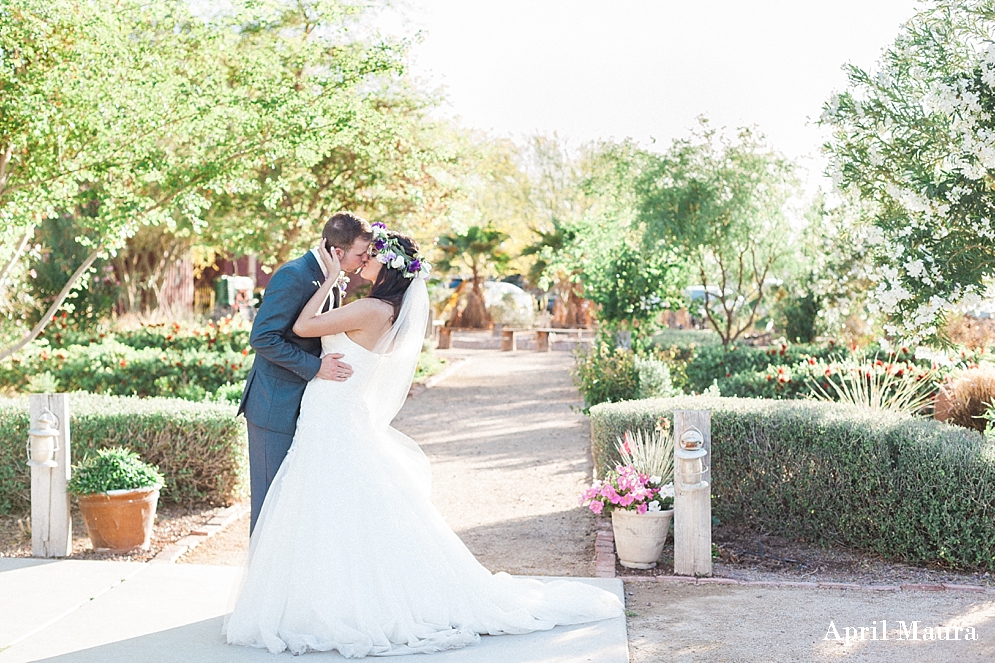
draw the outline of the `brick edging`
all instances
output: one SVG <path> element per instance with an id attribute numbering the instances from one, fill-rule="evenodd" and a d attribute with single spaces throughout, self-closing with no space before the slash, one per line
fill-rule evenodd
<path id="1" fill-rule="evenodd" d="M 645 582 L 665 582 L 694 585 L 726 585 L 756 587 L 785 587 L 809 589 L 834 589 L 868 591 L 952 591 L 982 593 L 995 593 L 995 587 L 941 583 L 866 584 L 831 582 L 778 581 L 761 580 L 751 581 L 720 577 L 694 577 L 669 575 L 657 576 L 621 576 L 622 581 Z M 599 517 L 596 524 L 597 532 L 595 547 L 595 578 L 616 578 L 614 538 L 610 520 Z"/>
<path id="2" fill-rule="evenodd" d="M 250 511 L 250 505 L 246 502 L 236 504 L 226 508 L 214 516 L 205 524 L 195 528 L 182 538 L 175 542 L 166 546 L 151 559 L 149 563 L 174 563 L 185 554 L 216 534 L 224 530 L 234 522 Z"/>

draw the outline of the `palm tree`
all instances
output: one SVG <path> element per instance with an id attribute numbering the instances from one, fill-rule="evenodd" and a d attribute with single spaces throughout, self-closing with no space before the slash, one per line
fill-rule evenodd
<path id="1" fill-rule="evenodd" d="M 572 327 L 590 327 L 592 319 L 593 307 L 591 302 L 583 297 L 583 287 L 576 277 L 577 271 L 570 272 L 552 267 L 549 262 L 551 256 L 564 250 L 577 236 L 576 230 L 554 218 L 552 219 L 553 229 L 548 232 L 532 229 L 539 239 L 522 251 L 523 256 L 535 255 L 535 261 L 530 270 L 529 277 L 530 283 L 537 284 L 545 277 L 556 297 L 554 304 L 552 319 L 553 326 Z"/>
<path id="2" fill-rule="evenodd" d="M 436 265 L 441 271 L 448 272 L 461 267 L 469 269 L 472 275 L 469 292 L 466 291 L 466 282 L 462 283 L 454 296 L 455 299 L 466 292 L 466 303 L 462 310 L 458 309 L 449 322 L 450 326 L 459 327 L 484 328 L 490 321 L 484 301 L 481 285 L 487 273 L 491 268 L 500 269 L 510 260 L 510 256 L 501 249 L 501 245 L 508 235 L 489 226 L 482 228 L 478 226 L 472 226 L 462 233 L 454 233 L 441 236 L 437 243 L 437 248 L 442 251 L 443 257 Z"/>

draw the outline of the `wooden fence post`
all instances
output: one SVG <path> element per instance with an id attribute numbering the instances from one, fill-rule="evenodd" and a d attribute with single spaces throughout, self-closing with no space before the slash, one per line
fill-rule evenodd
<path id="1" fill-rule="evenodd" d="M 711 551 L 711 514 L 710 501 L 711 495 L 710 412 L 698 410 L 674 411 L 675 470 L 674 475 L 674 571 L 676 575 L 699 576 L 710 576 L 712 572 Z"/>
<path id="2" fill-rule="evenodd" d="M 54 466 L 31 465 L 31 512 L 32 556 L 45 558 L 70 556 L 72 549 L 71 523 L 67 485 L 70 475 L 70 416 L 68 394 L 43 394 L 30 396 L 30 429 L 38 430 L 45 425 L 41 415 L 49 413 L 54 416 L 54 426 L 57 430 Z"/>

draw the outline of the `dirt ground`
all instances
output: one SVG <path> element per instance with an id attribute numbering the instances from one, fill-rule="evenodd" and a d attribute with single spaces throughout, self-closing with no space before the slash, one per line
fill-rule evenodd
<path id="1" fill-rule="evenodd" d="M 185 507 L 167 503 L 160 503 L 157 508 L 155 527 L 149 549 L 122 554 L 98 553 L 93 550 L 82 518 L 75 504 L 71 508 L 73 541 L 71 558 L 118 561 L 148 561 L 166 546 L 184 537 L 193 529 L 206 523 L 223 508 L 203 507 L 199 508 Z M 26 515 L 16 516 L 0 516 L 0 557 L 31 557 L 31 548 L 30 520 Z"/>
<path id="2" fill-rule="evenodd" d="M 995 658 L 995 596 L 952 592 L 878 592 L 862 590 L 813 590 L 748 586 L 690 586 L 653 581 L 625 583 L 631 663 L 832 663 L 843 660 L 870 663 L 991 663 Z M 930 635 L 949 634 L 950 640 L 927 640 L 927 627 Z M 966 640 L 968 626 L 975 629 L 978 640 Z M 916 622 L 916 640 L 910 639 Z M 887 640 L 881 639 L 887 630 Z"/>
<path id="3" fill-rule="evenodd" d="M 418 391 L 405 405 L 393 424 L 420 444 L 433 465 L 433 500 L 453 529 L 488 569 L 516 574 L 593 576 L 593 518 L 577 507 L 577 497 L 590 480 L 588 420 L 576 410 L 582 405 L 568 373 L 573 358 L 566 352 L 537 353 L 531 352 L 505 353 L 493 350 L 450 350 L 437 353 L 456 365 L 451 373 L 432 388 Z M 211 564 L 239 564 L 244 557 L 248 536 L 248 521 L 245 517 L 183 557 L 180 562 Z"/>

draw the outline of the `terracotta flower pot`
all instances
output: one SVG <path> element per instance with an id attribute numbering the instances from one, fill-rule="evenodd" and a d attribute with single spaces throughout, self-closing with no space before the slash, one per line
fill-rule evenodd
<path id="1" fill-rule="evenodd" d="M 127 490 L 118 490 L 95 494 L 80 495 L 78 499 L 83 517 L 94 549 L 103 551 L 120 552 L 149 548 L 159 493 L 158 487 Z"/>
<path id="2" fill-rule="evenodd" d="M 617 509 L 612 511 L 612 522 L 616 551 L 621 565 L 630 568 L 647 569 L 655 567 L 668 537 L 673 509 L 639 514 L 635 511 Z"/>

